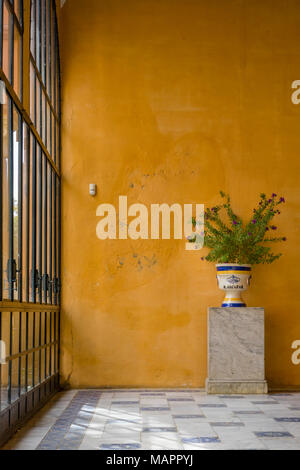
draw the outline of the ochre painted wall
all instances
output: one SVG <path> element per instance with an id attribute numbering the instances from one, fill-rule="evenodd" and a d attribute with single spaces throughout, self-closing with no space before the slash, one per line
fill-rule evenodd
<path id="1" fill-rule="evenodd" d="M 300 339 L 299 292 L 299 228 L 300 196 L 299 191 L 300 107 L 291 103 L 291 82 L 300 78 L 300 9 L 298 0 L 183 0 L 67 0 L 61 11 L 60 33 L 62 68 L 63 273 L 62 338 L 62 380 L 74 387 L 126 386 L 135 387 L 203 387 L 206 375 L 206 307 L 220 305 L 223 293 L 217 289 L 214 266 L 201 262 L 202 252 L 186 252 L 184 241 L 152 240 L 117 240 L 101 241 L 96 238 L 96 207 L 103 202 L 117 205 L 118 195 L 128 195 L 128 203 L 200 203 L 211 206 L 217 203 L 220 188 L 231 193 L 235 211 L 249 217 L 261 191 L 283 195 L 287 201 L 278 223 L 289 241 L 277 247 L 284 255 L 275 265 L 254 267 L 252 288 L 244 296 L 250 306 L 264 306 L 266 313 L 266 373 L 270 386 L 300 386 L 300 367 L 291 363 L 292 341 Z M 93 199 L 88 193 L 89 182 L 98 184 L 98 195 Z"/>

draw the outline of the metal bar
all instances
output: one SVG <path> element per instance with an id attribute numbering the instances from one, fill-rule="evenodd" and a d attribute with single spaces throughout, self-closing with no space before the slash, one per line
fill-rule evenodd
<path id="1" fill-rule="evenodd" d="M 54 332 L 54 336 L 53 341 L 56 342 L 57 340 L 57 313 L 55 312 L 53 312 L 53 314 L 54 320 L 53 318 L 54 324 L 54 328 L 53 326 Z M 54 373 L 58 372 L 57 371 L 57 349 L 55 345 L 54 347 L 54 366 L 53 364 Z"/>
<path id="2" fill-rule="evenodd" d="M 58 303 L 60 306 L 61 300 L 61 183 L 59 179 L 58 184 Z"/>
<path id="3" fill-rule="evenodd" d="M 42 101 L 43 93 L 41 83 L 39 85 L 39 100 L 40 104 L 39 109 L 39 119 L 40 125 L 39 134 L 42 140 L 43 140 L 43 108 L 42 104 L 43 100 Z"/>
<path id="4" fill-rule="evenodd" d="M 42 319 L 42 312 L 38 312 L 40 313 L 39 320 L 39 383 L 41 383 L 41 362 L 42 358 L 41 355 L 42 351 L 41 349 L 42 343 L 41 345 L 42 333 L 41 327 Z"/>
<path id="5" fill-rule="evenodd" d="M 43 44 L 42 42 L 43 50 L 43 58 L 42 71 L 43 81 L 46 87 L 47 87 L 46 83 L 47 77 L 47 52 L 46 33 L 46 0 L 42 0 L 42 8 L 43 14 L 42 14 L 43 34 Z"/>
<path id="6" fill-rule="evenodd" d="M 32 122 L 30 117 L 23 107 L 23 106 L 13 88 L 9 82 L 1 68 L 0 71 L 0 80 L 4 81 L 6 90 L 9 95 L 13 100 L 15 105 L 21 113 L 24 120 L 30 128 L 31 131 L 34 135 L 37 141 L 41 147 L 47 158 L 54 171 L 55 171 L 59 177 L 60 173 L 54 161 L 48 151 L 35 127 L 33 122 Z M 59 120 L 58 123 L 59 125 Z"/>
<path id="7" fill-rule="evenodd" d="M 30 263 L 30 259 L 29 255 L 30 245 L 29 229 L 30 219 L 30 173 L 31 170 L 30 161 L 30 130 L 27 126 L 26 131 L 27 136 L 26 137 L 27 144 L 26 153 L 26 165 L 27 169 L 26 178 L 26 192 L 25 196 L 26 200 L 26 301 L 28 304 L 30 297 L 30 268 L 29 270 Z"/>
<path id="8" fill-rule="evenodd" d="M 36 141 L 33 137 L 32 150 L 32 208 L 32 252 L 31 275 L 31 298 L 32 302 L 36 303 L 36 145 Z"/>
<path id="9" fill-rule="evenodd" d="M 23 284 L 23 273 L 22 275 L 23 259 L 23 144 L 23 125 L 22 118 L 18 112 L 18 121 L 19 133 L 18 137 L 19 141 L 18 150 L 19 148 L 18 161 L 18 298 L 19 302 L 22 302 Z"/>
<path id="10" fill-rule="evenodd" d="M 29 333 L 29 314 L 30 313 L 26 312 L 26 317 L 25 336 L 25 347 L 26 351 L 28 351 Z M 28 352 L 26 352 L 25 355 L 25 392 L 27 392 L 28 388 Z"/>
<path id="11" fill-rule="evenodd" d="M 12 354 L 6 357 L 6 361 L 10 361 L 14 360 L 19 359 L 19 358 L 29 354 L 39 352 L 40 350 L 48 348 L 49 346 L 53 346 L 56 344 L 58 344 L 58 341 L 53 340 L 52 342 L 49 341 L 48 343 L 44 344 L 19 352 L 15 354 Z"/>
<path id="12" fill-rule="evenodd" d="M 53 240 L 52 235 L 53 230 L 52 221 L 53 214 L 52 209 L 52 179 L 52 172 L 50 168 L 49 171 L 49 278 L 51 283 L 51 287 L 49 290 L 49 303 L 52 304 L 52 256 L 53 252 L 52 247 Z"/>
<path id="13" fill-rule="evenodd" d="M 2 399 L 1 395 L 2 393 L 2 368 L 1 370 L 2 366 L 0 362 L 0 411 L 2 407 L 1 405 Z M 2 340 L 2 313 L 0 310 L 0 340 Z"/>
<path id="14" fill-rule="evenodd" d="M 47 161 L 44 157 L 44 176 L 43 195 L 44 217 L 43 221 L 44 223 L 43 229 L 44 235 L 44 244 L 43 248 L 44 248 L 43 271 L 43 299 L 44 303 L 47 303 L 48 282 L 47 263 L 47 227 L 48 219 L 47 196 L 48 187 L 47 168 Z"/>
<path id="15" fill-rule="evenodd" d="M 2 69 L 2 64 L 3 46 L 3 0 L 0 0 L 0 66 Z"/>
<path id="16" fill-rule="evenodd" d="M 30 297 L 30 276 L 29 278 L 30 268 L 29 270 L 30 262 L 29 250 L 30 244 L 29 230 L 30 216 L 30 193 L 29 189 L 30 181 L 30 173 L 31 169 L 30 164 L 30 130 L 28 126 L 26 126 L 26 141 L 27 145 L 25 150 L 26 152 L 26 191 L 25 195 L 26 201 L 26 301 L 28 305 Z M 29 314 L 26 310 L 25 342 L 26 346 L 26 350 L 28 350 L 29 338 Z M 28 354 L 26 354 L 25 361 L 25 394 L 28 389 Z M 27 399 L 26 402 L 26 411 L 27 413 Z M 21 304 L 24 305 L 24 303 Z"/>
<path id="17" fill-rule="evenodd" d="M 52 351 L 51 342 L 53 341 L 52 334 L 52 312 L 49 312 L 50 319 L 49 332 L 49 340 L 50 344 L 49 351 L 49 374 L 51 377 L 52 371 Z"/>
<path id="18" fill-rule="evenodd" d="M 61 302 L 61 183 L 62 182 L 58 181 L 58 225 L 59 223 L 58 232 L 58 290 L 58 303 L 60 306 Z M 58 348 L 57 355 L 57 370 L 59 370 L 60 366 L 60 315 L 60 311 L 58 311 L 57 314 L 57 338 L 56 338 L 58 342 L 57 350 Z"/>
<path id="19" fill-rule="evenodd" d="M 34 126 L 36 130 L 37 128 L 37 99 L 36 95 L 37 85 L 37 78 L 35 73 L 34 78 L 34 110 Z"/>
<path id="20" fill-rule="evenodd" d="M 41 72 L 42 68 L 42 15 L 41 11 L 42 5 L 41 0 L 39 0 L 37 6 L 38 4 L 38 9 L 37 7 L 38 13 L 38 20 L 39 28 L 38 32 L 39 50 L 39 69 Z"/>
<path id="21" fill-rule="evenodd" d="M 19 312 L 19 353 L 21 353 L 22 349 L 22 314 L 23 313 Z M 22 359 L 20 355 L 18 362 L 18 397 L 20 397 L 21 393 L 21 363 Z"/>
<path id="22" fill-rule="evenodd" d="M 21 42 L 21 73 L 20 92 L 21 100 L 23 103 L 23 82 L 24 76 L 23 78 L 24 73 L 23 66 L 23 30 L 21 34 L 20 32 Z M 23 28 L 23 0 L 20 0 L 20 4 L 19 2 L 20 8 L 20 15 L 22 23 L 22 30 Z M 16 24 L 17 28 L 18 26 L 18 21 Z"/>
<path id="23" fill-rule="evenodd" d="M 42 303 L 42 279 L 43 261 L 42 257 L 43 257 L 43 213 L 42 187 L 43 183 L 42 160 L 42 152 L 39 146 L 39 154 L 38 171 L 39 175 L 38 182 L 38 207 L 39 211 L 38 224 L 39 225 L 38 230 L 38 237 L 39 241 L 38 245 L 39 253 L 39 279 L 38 286 L 39 302 Z"/>
<path id="24" fill-rule="evenodd" d="M 44 92 L 46 96 L 46 99 L 57 121 L 59 120 L 59 118 L 53 106 L 50 98 L 46 88 L 43 82 L 42 76 L 41 75 L 38 69 L 33 56 L 30 53 L 30 60 L 33 67 L 35 71 L 41 87 Z"/>
<path id="25" fill-rule="evenodd" d="M 54 376 L 48 378 L 41 384 L 36 385 L 38 386 L 33 387 L 32 391 L 34 392 L 44 385 L 56 378 L 58 378 L 58 374 L 56 374 L 56 377 Z M 5 415 L 7 410 L 6 409 L 0 411 L 0 420 L 3 418 L 1 417 Z M 19 397 L 15 402 L 15 404 L 19 404 L 23 397 Z M 53 392 L 52 392 L 48 394 L 48 400 L 53 394 Z M 56 389 L 57 391 L 57 388 Z M 26 400 L 26 397 L 25 398 Z"/>
<path id="26" fill-rule="evenodd" d="M 39 310 L 46 311 L 59 311 L 59 305 L 42 304 L 38 303 L 26 302 L 8 301 L 4 300 L 0 302 L 0 311 L 6 312 L 9 311 L 35 311 L 33 310 L 41 311 Z"/>
<path id="27" fill-rule="evenodd" d="M 53 133 L 54 131 L 53 140 L 53 146 L 52 153 L 55 163 L 57 163 L 57 129 L 56 122 L 54 122 L 54 126 Z"/>
<path id="28" fill-rule="evenodd" d="M 51 103 L 52 93 L 51 79 L 52 75 L 51 71 L 52 61 L 52 55 L 51 57 L 52 52 L 51 35 L 52 37 L 51 22 L 51 0 L 48 0 L 48 26 L 47 33 L 48 53 L 48 94 L 50 98 Z"/>
<path id="29" fill-rule="evenodd" d="M 44 326 L 45 324 L 44 335 L 44 345 L 48 344 L 47 343 L 47 310 L 45 313 L 45 321 Z M 45 347 L 44 365 L 44 378 L 48 377 L 47 376 L 47 347 Z"/>
<path id="30" fill-rule="evenodd" d="M 15 22 L 18 29 L 21 35 L 22 33 L 23 35 L 24 30 L 22 25 L 21 25 L 17 16 L 14 10 L 14 8 L 11 2 L 9 1 L 7 1 L 5 2 L 6 6 L 13 17 L 14 22 Z"/>
<path id="31" fill-rule="evenodd" d="M 12 381 L 12 360 L 8 360 L 8 402 L 10 405 L 11 401 L 11 397 Z M 12 328 L 13 314 L 14 313 L 10 312 L 10 318 L 9 323 L 10 327 L 9 332 L 9 356 L 12 356 Z"/>
<path id="32" fill-rule="evenodd" d="M 3 203 L 2 198 L 3 186 L 3 106 L 4 105 L 0 104 L 0 183 L 1 187 L 0 194 L 0 302 L 3 297 L 3 206 L 2 208 Z"/>
<path id="33" fill-rule="evenodd" d="M 13 193 L 14 172 L 13 155 L 13 104 L 11 99 L 9 99 L 8 104 L 8 119 L 9 141 L 9 157 L 8 168 L 9 190 L 9 256 L 8 267 L 9 295 L 9 299 L 13 301 L 14 293 L 14 286 L 13 277 L 12 277 L 14 253 L 13 247 L 14 229 L 13 204 L 14 206 Z"/>
<path id="34" fill-rule="evenodd" d="M 39 96 L 35 87 L 34 105 L 35 109 L 35 124 L 30 118 L 22 103 L 24 78 L 23 61 L 23 2 L 20 0 L 20 23 L 13 9 L 13 1 L 7 2 L 11 15 L 11 49 L 9 78 L 5 77 L 3 70 L 0 70 L 0 77 L 6 85 L 8 97 L 9 163 L 9 258 L 12 262 L 18 256 L 18 274 L 17 295 L 18 301 L 14 301 L 14 277 L 11 276 L 9 286 L 9 300 L 2 300 L 2 226 L 0 232 L 0 338 L 1 334 L 3 312 L 10 312 L 9 322 L 8 393 L 10 404 L 12 400 L 13 387 L 16 383 L 15 378 L 18 371 L 18 394 L 20 398 L 23 386 L 22 367 L 25 358 L 25 392 L 29 385 L 29 355 L 32 354 L 32 386 L 42 382 L 42 350 L 45 354 L 45 377 L 48 369 L 50 375 L 57 370 L 59 362 L 60 313 L 59 306 L 61 295 L 60 289 L 61 269 L 61 210 L 60 161 L 61 140 L 60 129 L 60 82 L 59 57 L 55 3 L 51 0 L 40 0 L 38 4 L 32 2 L 36 19 L 35 42 L 36 53 L 30 57 L 36 73 L 35 84 L 40 83 Z M 19 98 L 13 88 L 14 78 L 14 36 L 18 30 L 21 34 L 21 94 Z M 14 105 L 20 114 L 18 117 L 19 127 L 18 184 L 14 183 L 15 172 L 13 131 L 14 127 Z M 40 276 L 44 273 L 50 277 L 49 304 L 47 304 L 47 288 L 44 293 L 39 282 L 38 299 L 36 298 L 37 262 Z M 14 228 L 14 186 L 18 185 L 18 225 Z M 18 312 L 19 323 L 18 342 L 14 346 L 13 323 L 15 317 L 13 312 Z M 0 0 L 0 62 L 2 59 L 2 17 L 3 0 Z M 29 317 L 33 311 L 32 333 L 33 337 L 32 347 L 29 351 Z M 2 147 L 0 139 L 0 184 L 2 181 Z M 37 102 L 40 102 L 40 126 L 37 130 Z M 14 234 L 17 226 L 18 246 L 16 251 L 14 243 Z M 25 352 L 22 335 L 22 327 L 25 319 Z M 2 223 L 2 194 L 0 194 L 0 218 Z M 28 137 L 28 147 L 23 149 L 23 138 Z M 0 105 L 0 125 L 3 125 L 2 107 Z M 30 263 L 31 265 L 31 293 L 30 290 Z M 26 290 L 22 285 L 27 279 Z M 56 141 L 53 149 L 52 136 Z M 43 99 L 46 106 L 43 112 Z M 38 359 L 38 368 L 34 367 Z M 53 33 L 53 44 L 50 40 Z M 40 150 L 37 154 L 37 144 Z M 55 58 L 53 62 L 52 51 Z M 31 225 L 31 238 L 29 230 Z M 30 185 L 32 192 L 30 196 Z"/>
<path id="35" fill-rule="evenodd" d="M 53 288 L 54 300 L 54 304 L 57 304 L 57 249 L 57 187 L 56 176 L 57 175 L 53 174 L 53 208 L 53 261 Z"/>
<path id="36" fill-rule="evenodd" d="M 48 135 L 47 118 L 47 111 L 48 107 L 47 106 L 47 101 L 45 93 L 44 95 L 44 127 L 45 131 L 44 138 L 45 136 L 44 142 L 46 149 L 47 147 L 47 139 Z"/>
<path id="37" fill-rule="evenodd" d="M 9 80 L 12 85 L 13 85 L 14 81 L 14 11 L 13 14 L 11 16 L 11 38 L 11 43 L 10 45 L 11 49 L 11 54 L 9 60 L 10 60 L 9 67 Z"/>
<path id="38" fill-rule="evenodd" d="M 52 9 L 53 13 L 53 25 L 52 23 L 53 31 L 52 30 L 53 38 L 54 55 L 53 59 L 53 100 L 55 113 L 57 112 L 56 105 L 56 58 L 57 46 L 56 27 L 56 19 L 55 8 Z"/>
<path id="39" fill-rule="evenodd" d="M 36 312 L 34 310 L 33 315 L 33 319 L 32 338 L 32 344 L 33 348 L 32 357 L 32 385 L 34 388 L 35 382 L 35 349 L 36 351 L 35 342 L 35 321 L 36 319 L 35 314 Z"/>
<path id="40" fill-rule="evenodd" d="M 18 147 L 19 151 L 18 158 L 18 225 L 19 223 L 18 230 L 18 301 L 22 303 L 23 289 L 23 222 L 23 122 L 21 116 L 18 111 L 19 144 Z M 21 392 L 21 376 L 22 360 L 20 356 L 18 363 L 18 395 L 20 398 Z M 22 350 L 22 314 L 23 313 L 19 312 L 19 352 L 23 351 Z"/>
<path id="41" fill-rule="evenodd" d="M 41 42 L 41 26 L 40 21 L 41 17 L 40 16 L 40 12 L 41 0 L 38 0 L 35 4 L 35 11 L 36 17 L 35 15 L 36 20 L 35 25 L 36 23 L 36 51 L 35 55 L 38 68 L 40 71 L 41 64 L 40 60 Z"/>

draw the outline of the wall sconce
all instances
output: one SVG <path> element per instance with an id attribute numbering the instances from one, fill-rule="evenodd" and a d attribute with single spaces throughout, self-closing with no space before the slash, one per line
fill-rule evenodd
<path id="1" fill-rule="evenodd" d="M 97 192 L 97 185 L 95 184 L 90 184 L 89 187 L 89 193 L 91 196 L 95 196 Z"/>

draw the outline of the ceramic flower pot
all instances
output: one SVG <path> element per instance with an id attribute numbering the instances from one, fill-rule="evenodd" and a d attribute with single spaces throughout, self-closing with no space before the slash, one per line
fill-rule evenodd
<path id="1" fill-rule="evenodd" d="M 222 307 L 247 307 L 241 297 L 241 293 L 247 289 L 250 284 L 251 274 L 251 265 L 243 264 L 245 265 L 240 265 L 228 263 L 222 264 L 216 264 L 218 285 L 220 289 L 225 291 L 225 297 L 222 304 Z"/>

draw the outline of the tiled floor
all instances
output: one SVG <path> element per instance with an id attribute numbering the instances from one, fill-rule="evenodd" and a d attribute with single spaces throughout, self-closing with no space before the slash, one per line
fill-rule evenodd
<path id="1" fill-rule="evenodd" d="M 260 395 L 207 395 L 203 390 L 148 390 L 76 390 L 59 393 L 3 448 L 7 450 L 22 449 L 54 450 L 59 449 L 92 449 L 96 450 L 115 449 L 181 450 L 202 449 L 300 449 L 300 393 Z"/>

